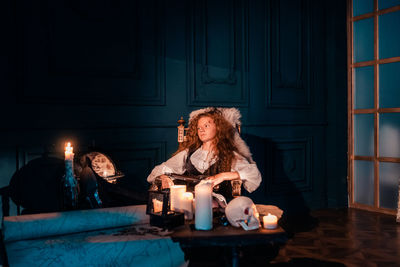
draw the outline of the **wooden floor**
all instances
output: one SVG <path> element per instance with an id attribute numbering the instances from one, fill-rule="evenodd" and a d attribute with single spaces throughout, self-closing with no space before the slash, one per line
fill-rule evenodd
<path id="1" fill-rule="evenodd" d="M 342 209 L 340 210 L 324 210 L 311 212 L 311 216 L 315 219 L 316 224 L 306 231 L 297 233 L 279 250 L 279 254 L 270 262 L 271 266 L 361 266 L 365 267 L 374 266 L 400 266 L 400 224 L 396 223 L 395 216 L 387 215 L 355 209 Z"/>

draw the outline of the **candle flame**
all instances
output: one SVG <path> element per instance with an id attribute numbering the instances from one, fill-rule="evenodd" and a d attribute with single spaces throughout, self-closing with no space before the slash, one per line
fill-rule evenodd
<path id="1" fill-rule="evenodd" d="M 73 152 L 73 147 L 71 147 L 71 143 L 69 142 L 68 141 L 66 148 L 65 146 L 65 151 L 71 153 Z"/>

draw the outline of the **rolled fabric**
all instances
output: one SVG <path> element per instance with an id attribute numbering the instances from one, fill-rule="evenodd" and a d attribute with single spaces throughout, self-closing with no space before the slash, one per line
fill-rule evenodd
<path id="1" fill-rule="evenodd" d="M 173 242 L 171 238 L 167 235 L 163 236 L 160 232 L 145 230 L 153 228 L 148 224 L 139 224 L 134 226 L 128 226 L 116 228 L 49 237 L 45 238 L 28 240 L 21 240 L 13 242 L 6 242 L 5 245 L 9 266 L 15 267 L 38 266 L 80 266 L 84 267 L 89 266 L 95 267 L 106 266 L 135 266 L 158 267 L 174 267 L 183 266 L 184 262 L 184 254 L 177 242 Z M 138 232 L 125 232 L 126 229 L 135 229 L 140 231 Z"/>
<path id="2" fill-rule="evenodd" d="M 149 218 L 146 214 L 146 205 L 134 205 L 130 206 L 108 208 L 59 212 L 4 217 L 2 230 L 5 242 L 30 239 L 41 238 L 51 236 L 97 230 L 124 226 L 149 222 Z"/>

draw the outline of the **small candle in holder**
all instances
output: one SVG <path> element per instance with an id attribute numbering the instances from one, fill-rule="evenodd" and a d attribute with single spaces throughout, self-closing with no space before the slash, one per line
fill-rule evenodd
<path id="1" fill-rule="evenodd" d="M 186 192 L 186 185 L 174 185 L 170 187 L 170 204 L 171 210 L 177 211 L 180 212 L 182 211 L 181 205 L 181 201 L 183 193 Z"/>
<path id="2" fill-rule="evenodd" d="M 264 216 L 263 219 L 263 227 L 266 229 L 276 229 L 277 227 L 277 217 L 275 215 L 271 215 L 269 212 L 268 215 Z"/>
<path id="3" fill-rule="evenodd" d="M 193 218 L 193 211 L 192 207 L 193 203 L 193 194 L 190 192 L 186 192 L 182 194 L 181 199 L 181 207 L 184 213 L 185 219 L 188 220 L 192 220 Z"/>

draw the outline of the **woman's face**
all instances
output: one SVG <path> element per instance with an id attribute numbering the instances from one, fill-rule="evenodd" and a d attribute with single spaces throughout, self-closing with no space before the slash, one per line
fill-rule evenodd
<path id="1" fill-rule="evenodd" d="M 204 143 L 210 141 L 211 141 L 215 138 L 216 134 L 216 126 L 213 119 L 211 117 L 205 116 L 207 117 L 201 117 L 198 121 L 197 128 L 197 132 L 200 140 Z"/>

